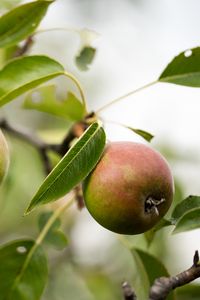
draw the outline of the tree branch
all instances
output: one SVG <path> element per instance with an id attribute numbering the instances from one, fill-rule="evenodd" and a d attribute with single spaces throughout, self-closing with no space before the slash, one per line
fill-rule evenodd
<path id="1" fill-rule="evenodd" d="M 124 282 L 122 285 L 124 300 L 137 300 L 136 294 L 135 293 L 133 289 L 128 282 Z"/>
<path id="2" fill-rule="evenodd" d="M 27 53 L 31 47 L 33 45 L 34 41 L 32 36 L 29 36 L 25 41 L 23 45 L 24 46 L 22 46 L 18 49 L 16 51 L 13 56 L 14 58 L 19 57 Z"/>
<path id="3" fill-rule="evenodd" d="M 169 277 L 163 277 L 156 279 L 153 285 L 150 290 L 150 293 L 149 300 L 165 300 L 168 295 L 172 290 L 177 288 L 178 287 L 185 285 L 190 282 L 200 277 L 200 269 L 199 254 L 196 250 L 194 256 L 193 261 L 193 265 L 187 270 L 175 276 Z"/>
<path id="4" fill-rule="evenodd" d="M 51 163 L 48 156 L 47 151 L 55 147 L 54 146 L 54 145 L 47 144 L 43 142 L 40 138 L 36 136 L 32 133 L 28 132 L 23 129 L 14 127 L 9 124 L 5 119 L 1 119 L 3 120 L 0 120 L 0 128 L 13 135 L 14 136 L 19 138 L 23 140 L 31 145 L 36 148 L 41 156 L 44 166 L 45 173 L 48 175 L 52 168 Z"/>
<path id="5" fill-rule="evenodd" d="M 80 137 L 88 126 L 86 122 L 82 121 L 75 123 L 69 131 L 63 140 L 60 144 L 50 144 L 46 143 L 37 136 L 34 134 L 29 132 L 23 128 L 17 128 L 13 126 L 5 119 L 1 119 L 0 122 L 0 128 L 1 128 L 7 132 L 20 139 L 23 140 L 31 145 L 35 148 L 36 148 L 40 155 L 42 159 L 44 167 L 45 172 L 47 175 L 51 172 L 52 168 L 51 162 L 48 155 L 48 151 L 50 150 L 62 156 L 64 156 L 71 146 L 71 142 L 76 138 Z M 81 207 L 81 195 L 78 191 L 77 196 L 77 202 L 80 204 L 77 206 Z"/>

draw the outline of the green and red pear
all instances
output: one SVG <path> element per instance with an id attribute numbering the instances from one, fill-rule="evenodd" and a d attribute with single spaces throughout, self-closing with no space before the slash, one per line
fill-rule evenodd
<path id="1" fill-rule="evenodd" d="M 161 154 L 150 147 L 143 144 L 128 142 L 112 142 L 107 145 L 103 154 L 100 160 L 94 169 L 83 182 L 83 191 L 85 204 L 90 213 L 99 224 L 108 229 L 114 232 L 122 234 L 137 234 L 142 233 L 150 229 L 161 220 L 168 210 L 173 200 L 174 188 L 173 177 L 168 164 Z"/>

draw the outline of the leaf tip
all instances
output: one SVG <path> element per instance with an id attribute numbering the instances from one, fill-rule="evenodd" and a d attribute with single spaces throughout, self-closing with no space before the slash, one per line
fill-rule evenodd
<path id="1" fill-rule="evenodd" d="M 31 204 L 30 204 L 25 211 L 23 215 L 24 217 L 30 214 L 34 208 L 33 208 Z"/>

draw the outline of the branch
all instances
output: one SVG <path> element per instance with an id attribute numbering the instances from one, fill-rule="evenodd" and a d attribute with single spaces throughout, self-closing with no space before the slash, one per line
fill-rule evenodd
<path id="1" fill-rule="evenodd" d="M 175 276 L 171 277 L 161 277 L 155 280 L 154 284 L 153 285 L 150 290 L 150 293 L 149 300 L 165 300 L 168 295 L 172 290 L 184 285 L 200 277 L 200 269 L 199 254 L 196 250 L 194 256 L 193 261 L 193 265 L 187 270 Z"/>
<path id="2" fill-rule="evenodd" d="M 135 293 L 133 289 L 128 282 L 124 282 L 122 285 L 124 300 L 137 300 L 136 294 Z"/>
<path id="3" fill-rule="evenodd" d="M 19 57 L 27 53 L 31 47 L 33 45 L 34 41 L 32 36 L 29 36 L 25 41 L 22 47 L 18 48 L 14 54 L 13 56 L 14 58 Z"/>
<path id="4" fill-rule="evenodd" d="M 48 175 L 52 168 L 47 152 L 47 151 L 54 148 L 54 145 L 47 144 L 45 143 L 39 138 L 33 134 L 24 130 L 25 129 L 18 128 L 11 126 L 5 119 L 1 119 L 3 120 L 0 120 L 0 128 L 4 129 L 7 132 L 13 135 L 14 136 L 19 138 L 23 140 L 31 145 L 36 148 L 41 156 L 44 165 L 45 173 Z"/>
<path id="5" fill-rule="evenodd" d="M 71 143 L 75 138 L 79 138 L 87 128 L 88 126 L 84 121 L 80 121 L 80 122 L 75 123 L 71 128 L 63 140 L 60 145 L 55 146 L 56 148 L 55 147 L 56 152 L 63 156 L 69 149 L 71 147 Z"/>
<path id="6" fill-rule="evenodd" d="M 6 119 L 2 119 L 1 121 L 0 119 L 0 128 L 1 128 L 7 132 L 20 139 L 23 140 L 31 145 L 35 148 L 36 148 L 40 155 L 42 159 L 44 167 L 45 172 L 47 175 L 51 172 L 52 168 L 51 162 L 48 155 L 48 151 L 50 150 L 62 156 L 64 156 L 71 146 L 71 142 L 76 138 L 80 137 L 89 125 L 84 121 L 81 121 L 74 124 L 60 144 L 50 144 L 46 143 L 37 136 L 34 134 L 29 132 L 23 128 L 17 128 L 9 124 Z M 78 195 L 78 200 L 80 200 L 80 195 Z"/>

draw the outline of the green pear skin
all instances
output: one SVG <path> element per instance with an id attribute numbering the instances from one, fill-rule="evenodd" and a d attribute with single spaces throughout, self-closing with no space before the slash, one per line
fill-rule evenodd
<path id="1" fill-rule="evenodd" d="M 161 154 L 150 147 L 143 144 L 131 142 L 112 142 L 107 145 L 103 154 L 100 160 L 94 169 L 83 182 L 83 192 L 85 204 L 88 210 L 95 220 L 104 227 L 114 232 L 122 234 L 137 234 L 142 233 L 150 229 L 161 220 L 168 210 L 173 200 L 174 188 L 173 177 L 168 164 Z"/>
<path id="2" fill-rule="evenodd" d="M 1 184 L 7 173 L 9 165 L 9 151 L 8 147 L 7 142 L 1 130 L 0 131 L 0 184 Z"/>

